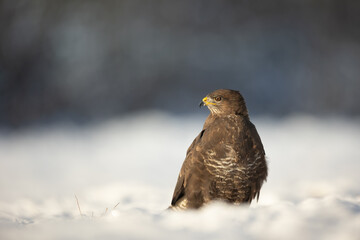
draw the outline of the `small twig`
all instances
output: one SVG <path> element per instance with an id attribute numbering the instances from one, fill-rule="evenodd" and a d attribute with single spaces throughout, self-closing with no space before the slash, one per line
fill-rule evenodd
<path id="1" fill-rule="evenodd" d="M 105 212 L 100 216 L 103 217 L 107 214 L 108 208 L 107 209 L 106 207 Z"/>
<path id="2" fill-rule="evenodd" d="M 81 216 L 83 216 L 80 206 L 78 199 L 75 193 L 75 196 L 78 208 L 80 215 Z"/>
<path id="3" fill-rule="evenodd" d="M 119 202 L 112 208 L 114 209 L 121 203 Z"/>

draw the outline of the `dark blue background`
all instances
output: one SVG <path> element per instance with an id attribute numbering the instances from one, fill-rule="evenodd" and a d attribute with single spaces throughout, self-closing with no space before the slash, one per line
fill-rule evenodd
<path id="1" fill-rule="evenodd" d="M 12 128 L 54 121 L 73 121 L 82 123 L 149 109 L 161 110 L 176 114 L 194 113 L 201 99 L 209 92 L 218 88 L 228 88 L 240 90 L 247 100 L 250 114 L 259 115 L 286 116 L 295 113 L 356 116 L 360 114 L 359 94 L 360 90 L 360 2 L 355 0 L 308 1 L 304 0 L 280 1 L 154 1 L 26 1 L 0 0 L 0 123 L 2 127 Z"/>

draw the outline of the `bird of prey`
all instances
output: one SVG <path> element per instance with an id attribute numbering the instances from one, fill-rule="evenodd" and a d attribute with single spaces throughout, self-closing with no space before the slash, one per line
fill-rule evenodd
<path id="1" fill-rule="evenodd" d="M 259 198 L 260 190 L 267 177 L 267 165 L 265 157 L 265 152 L 260 138 L 255 127 L 250 121 L 249 116 L 244 99 L 238 91 L 223 89 L 219 89 L 207 95 L 200 104 L 200 106 L 207 106 L 210 111 L 210 113 L 205 122 L 202 130 L 194 140 L 187 151 L 186 156 L 179 174 L 176 186 L 174 192 L 170 208 L 175 210 L 182 209 L 196 209 L 201 207 L 214 200 L 219 200 L 235 204 L 250 203 L 255 198 Z"/>

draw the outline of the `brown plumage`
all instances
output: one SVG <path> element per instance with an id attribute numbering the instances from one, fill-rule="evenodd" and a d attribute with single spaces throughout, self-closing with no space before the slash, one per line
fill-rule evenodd
<path id="1" fill-rule="evenodd" d="M 221 89 L 208 94 L 202 101 L 200 105 L 205 105 L 210 109 L 210 114 L 206 120 L 202 130 L 192 143 L 188 149 L 185 160 L 180 171 L 171 204 L 171 208 L 176 209 L 196 209 L 213 200 L 220 200 L 236 204 L 245 203 L 250 203 L 255 197 L 259 198 L 260 191 L 261 187 L 267 176 L 267 166 L 265 158 L 265 152 L 260 138 L 254 125 L 250 122 L 248 112 L 243 98 L 238 91 Z"/>

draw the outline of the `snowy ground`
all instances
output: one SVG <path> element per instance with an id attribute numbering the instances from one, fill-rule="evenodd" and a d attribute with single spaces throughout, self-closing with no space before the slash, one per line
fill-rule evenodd
<path id="1" fill-rule="evenodd" d="M 164 211 L 169 205 L 179 170 L 189 144 L 201 129 L 204 116 L 186 116 L 179 118 L 158 113 L 147 113 L 80 128 L 69 125 L 60 125 L 34 129 L 13 133 L 0 133 L 0 239 L 190 239 L 360 239 L 360 119 L 318 118 L 296 116 L 285 119 L 257 118 L 253 119 L 263 141 L 269 162 L 269 177 L 262 190 L 259 202 L 254 202 L 250 208 L 214 204 L 200 211 L 188 212 L 172 212 Z M 75 193 L 78 199 L 82 217 L 76 202 Z"/>

